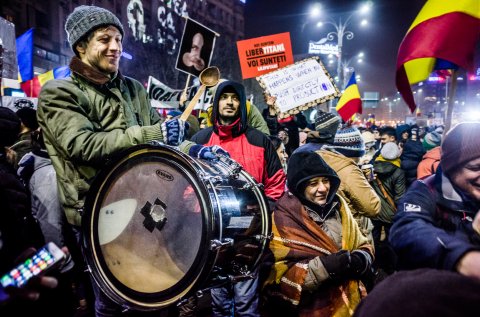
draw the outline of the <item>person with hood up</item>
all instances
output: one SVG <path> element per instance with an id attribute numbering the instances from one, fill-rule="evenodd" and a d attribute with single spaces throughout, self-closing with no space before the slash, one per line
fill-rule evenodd
<path id="1" fill-rule="evenodd" d="M 364 294 L 363 286 L 359 280 L 370 270 L 373 257 L 373 248 L 362 233 L 352 216 L 349 206 L 337 192 L 340 185 L 340 179 L 332 168 L 316 153 L 308 152 L 293 153 L 288 165 L 287 183 L 288 191 L 277 201 L 273 216 L 273 238 L 269 245 L 274 257 L 274 264 L 265 286 L 269 306 L 281 316 L 351 316 Z"/>
<path id="2" fill-rule="evenodd" d="M 316 151 L 338 175 L 341 181 L 338 193 L 348 204 L 353 215 L 364 235 L 369 238 L 370 243 L 374 243 L 370 232 L 373 228 L 370 218 L 376 216 L 380 211 L 381 206 L 379 198 L 371 186 L 369 182 L 363 170 L 357 165 L 360 159 L 365 153 L 365 148 L 363 140 L 357 128 L 353 127 L 345 127 L 336 131 L 333 142 L 333 144 Z"/>
<path id="3" fill-rule="evenodd" d="M 202 151 L 202 145 L 212 147 L 218 146 L 229 153 L 230 157 L 236 161 L 258 182 L 264 185 L 264 192 L 271 202 L 276 201 L 284 192 L 286 177 L 274 146 L 266 135 L 258 130 L 249 126 L 247 122 L 247 111 L 245 91 L 243 85 L 232 81 L 222 81 L 216 89 L 213 100 L 213 107 L 211 115 L 212 127 L 201 130 L 193 136 L 191 140 L 198 144 L 189 146 L 189 156 L 198 157 Z M 236 316 L 259 316 L 258 276 L 255 278 L 224 287 L 212 289 L 213 316 L 231 316 L 233 305 Z"/>
<path id="4" fill-rule="evenodd" d="M 196 143 L 207 146 L 219 146 L 223 149 L 249 173 L 258 182 L 264 185 L 266 196 L 275 202 L 282 194 L 286 178 L 281 163 L 273 146 L 269 138 L 264 134 L 258 130 L 249 126 L 247 122 L 246 100 L 245 91 L 243 85 L 232 81 L 225 81 L 220 83 L 214 95 L 211 119 L 213 126 L 202 130 L 195 134 L 190 140 Z M 189 154 L 194 157 L 198 155 L 198 146 L 191 146 L 189 149 Z"/>

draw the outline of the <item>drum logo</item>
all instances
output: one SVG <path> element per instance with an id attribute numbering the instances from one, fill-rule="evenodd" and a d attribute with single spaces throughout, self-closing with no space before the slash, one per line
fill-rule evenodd
<path id="1" fill-rule="evenodd" d="M 158 169 L 156 171 L 156 175 L 161 178 L 167 181 L 173 181 L 174 179 L 173 175 L 172 175 L 168 172 L 164 170 Z"/>

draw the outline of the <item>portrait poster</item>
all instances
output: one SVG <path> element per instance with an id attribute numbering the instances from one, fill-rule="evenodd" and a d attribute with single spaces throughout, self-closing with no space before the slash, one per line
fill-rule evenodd
<path id="1" fill-rule="evenodd" d="M 216 32 L 187 17 L 184 30 L 181 41 L 179 52 L 176 63 L 176 69 L 192 75 L 198 77 L 202 70 L 203 70 L 209 66 L 212 56 L 215 42 Z"/>
<path id="2" fill-rule="evenodd" d="M 340 96 L 341 94 L 333 79 L 317 56 L 303 60 L 264 75 L 257 77 L 257 79 L 267 95 L 276 96 L 275 108 L 279 117 L 284 118 L 309 108 Z"/>
<path id="3" fill-rule="evenodd" d="M 255 77 L 265 74 L 291 64 L 294 62 L 289 32 L 276 34 L 239 41 L 237 41 L 237 47 L 243 79 Z"/>

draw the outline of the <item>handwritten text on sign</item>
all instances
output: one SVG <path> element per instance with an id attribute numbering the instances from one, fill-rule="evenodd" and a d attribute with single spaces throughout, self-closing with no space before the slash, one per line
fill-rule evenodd
<path id="1" fill-rule="evenodd" d="M 294 108 L 305 106 L 312 106 L 314 101 L 319 101 L 324 102 L 338 96 L 339 92 L 337 87 L 334 84 L 331 78 L 319 61 L 314 58 L 310 58 L 296 63 L 273 72 L 257 77 L 268 94 L 277 97 L 276 101 L 276 105 L 281 113 L 285 113 Z"/>

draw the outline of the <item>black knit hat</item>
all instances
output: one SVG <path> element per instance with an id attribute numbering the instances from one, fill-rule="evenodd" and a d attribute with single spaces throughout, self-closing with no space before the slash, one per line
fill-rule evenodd
<path id="1" fill-rule="evenodd" d="M 24 126 L 28 128 L 33 131 L 34 130 L 38 129 L 39 126 L 37 120 L 36 114 L 37 114 L 35 109 L 24 107 L 16 111 L 17 116 L 19 117 Z"/>
<path id="2" fill-rule="evenodd" d="M 465 122 L 457 125 L 446 134 L 441 146 L 441 159 L 440 164 L 443 171 L 447 174 L 459 167 L 463 166 L 466 163 L 474 159 L 480 158 L 480 122 Z"/>
<path id="3" fill-rule="evenodd" d="M 91 32 L 102 26 L 114 25 L 124 37 L 124 29 L 119 19 L 110 11 L 96 6 L 91 6 L 83 5 L 76 8 L 67 18 L 65 29 L 67 33 L 67 38 L 72 50 L 76 53 L 75 47 L 79 40 Z"/>
<path id="4" fill-rule="evenodd" d="M 17 115 L 13 111 L 8 108 L 4 107 L 0 107 L 0 148 L 1 146 L 0 152 L 3 152 L 3 147 L 13 145 L 17 139 L 20 132 L 20 128 L 21 122 Z"/>
<path id="5" fill-rule="evenodd" d="M 317 210 L 318 205 L 306 199 L 304 193 L 306 182 L 312 178 L 321 176 L 326 177 L 330 180 L 330 188 L 327 199 L 327 204 L 331 202 L 340 184 L 340 179 L 334 170 L 323 160 L 321 156 L 314 152 L 304 151 L 306 152 L 295 152 L 289 159 L 287 170 L 288 170 L 287 177 L 287 184 L 290 192 L 294 194 L 303 204 L 315 210 Z"/>

